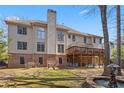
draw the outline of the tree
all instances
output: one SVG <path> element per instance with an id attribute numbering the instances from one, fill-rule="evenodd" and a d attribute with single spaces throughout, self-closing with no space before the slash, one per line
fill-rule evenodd
<path id="1" fill-rule="evenodd" d="M 8 59 L 7 47 L 7 43 L 5 33 L 4 35 L 4 30 L 0 29 L 0 61 L 3 60 L 4 60 L 4 61 Z"/>
<path id="2" fill-rule="evenodd" d="M 109 71 L 107 67 L 108 63 L 109 65 L 110 59 L 110 53 L 109 40 L 108 30 L 107 21 L 107 6 L 105 5 L 101 5 L 99 6 L 101 18 L 102 24 L 103 33 L 104 37 L 104 71 L 102 75 L 106 75 L 104 76 L 109 75 Z"/>
<path id="3" fill-rule="evenodd" d="M 116 13 L 117 27 L 117 60 L 118 64 L 120 67 L 118 70 L 118 75 L 122 75 L 121 70 L 121 22 L 120 21 L 121 19 L 120 14 L 121 16 L 120 9 L 120 5 L 117 5 L 116 8 Z"/>
<path id="4" fill-rule="evenodd" d="M 93 11 L 91 11 L 91 10 L 86 13 L 87 14 L 89 15 L 90 12 L 90 14 L 93 13 L 97 13 L 95 12 L 97 8 L 98 10 L 99 9 L 100 10 L 100 14 L 101 18 L 102 28 L 104 39 L 104 71 L 102 75 L 109 75 L 110 73 L 109 72 L 109 68 L 108 70 L 107 65 L 109 65 L 110 61 L 110 53 L 109 40 L 108 28 L 107 19 L 107 13 L 108 15 L 107 11 L 107 7 L 108 9 L 107 5 L 98 5 L 100 6 L 96 6 L 98 7 L 93 9 Z"/>
<path id="5" fill-rule="evenodd" d="M 112 59 L 116 59 L 117 57 L 117 50 L 118 49 L 114 48 L 112 50 Z M 121 48 L 121 60 L 124 60 L 124 45 L 122 45 Z"/>

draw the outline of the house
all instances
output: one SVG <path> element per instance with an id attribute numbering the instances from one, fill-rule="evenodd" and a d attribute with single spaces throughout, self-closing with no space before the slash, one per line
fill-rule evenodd
<path id="1" fill-rule="evenodd" d="M 48 18 L 47 22 L 40 21 L 34 20 L 7 20 L 5 21 L 8 26 L 8 38 L 11 42 L 8 42 L 8 49 L 9 57 L 8 67 L 26 67 L 29 63 L 33 63 L 35 66 L 40 67 L 45 67 L 50 65 L 51 64 L 58 66 L 83 66 L 94 65 L 103 64 L 103 57 L 104 59 L 103 52 L 103 46 L 102 41 L 103 37 L 90 34 L 82 33 L 71 28 L 63 25 L 56 24 L 56 11 L 48 9 Z"/>

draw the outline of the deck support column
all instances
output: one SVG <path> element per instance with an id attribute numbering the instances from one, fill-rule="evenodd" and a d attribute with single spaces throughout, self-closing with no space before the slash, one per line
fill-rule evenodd
<path id="1" fill-rule="evenodd" d="M 74 63 L 75 55 L 74 56 L 75 47 L 73 50 L 73 62 L 72 66 L 74 67 Z"/>
<path id="2" fill-rule="evenodd" d="M 81 58 L 80 67 L 82 67 L 82 52 L 81 54 Z"/>
<path id="3" fill-rule="evenodd" d="M 92 66 L 93 68 L 93 48 L 92 50 L 91 58 Z"/>
<path id="4" fill-rule="evenodd" d="M 88 67 L 88 56 L 86 58 L 87 63 L 86 61 L 86 63 L 87 69 Z M 86 55 L 88 55 L 88 49 L 87 47 L 86 50 Z"/>
<path id="5" fill-rule="evenodd" d="M 93 68 L 93 56 L 91 56 L 92 66 Z"/>
<path id="6" fill-rule="evenodd" d="M 34 57 L 32 57 L 35 68 L 36 66 L 35 59 L 34 55 L 35 56 L 34 52 L 32 56 Z M 27 65 L 28 67 L 28 64 Z"/>
<path id="7" fill-rule="evenodd" d="M 98 56 L 99 60 L 99 69 L 100 67 L 100 56 Z"/>
<path id="8" fill-rule="evenodd" d="M 93 56 L 93 68 L 95 68 L 95 56 Z"/>

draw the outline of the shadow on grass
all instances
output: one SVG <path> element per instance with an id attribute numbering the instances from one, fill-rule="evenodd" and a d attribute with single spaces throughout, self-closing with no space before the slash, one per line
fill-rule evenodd
<path id="1" fill-rule="evenodd" d="M 57 85 L 52 82 L 53 81 L 66 81 L 79 80 L 77 81 L 81 80 L 85 80 L 85 78 L 75 77 L 59 78 L 27 78 L 25 77 L 21 78 L 23 77 L 19 77 L 14 79 L 13 80 L 13 81 L 20 82 L 25 82 L 26 84 L 24 85 L 35 84 L 36 84 L 48 86 L 52 88 L 71 88 L 71 87 L 64 85 Z M 32 82 L 34 80 L 40 80 L 36 82 Z M 28 80 L 32 80 L 32 81 L 28 81 Z"/>

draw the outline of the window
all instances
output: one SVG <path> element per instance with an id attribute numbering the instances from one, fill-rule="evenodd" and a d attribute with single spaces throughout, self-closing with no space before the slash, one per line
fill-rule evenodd
<path id="1" fill-rule="evenodd" d="M 87 43 L 87 39 L 88 38 L 84 37 L 84 43 Z"/>
<path id="2" fill-rule="evenodd" d="M 25 60 L 24 57 L 20 57 L 20 64 L 25 64 Z"/>
<path id="3" fill-rule="evenodd" d="M 57 32 L 58 34 L 58 41 L 64 41 L 64 32 Z"/>
<path id="4" fill-rule="evenodd" d="M 58 44 L 58 52 L 60 53 L 64 53 L 64 45 L 62 44 Z"/>
<path id="5" fill-rule="evenodd" d="M 63 58 L 59 57 L 59 64 L 62 64 L 62 59 Z"/>
<path id="6" fill-rule="evenodd" d="M 27 28 L 22 26 L 17 26 L 17 32 L 18 34 L 27 35 Z"/>
<path id="7" fill-rule="evenodd" d="M 39 63 L 42 64 L 43 64 L 43 57 L 39 57 Z"/>
<path id="8" fill-rule="evenodd" d="M 45 50 L 45 46 L 44 42 L 37 42 L 37 51 L 42 52 L 46 51 Z"/>
<path id="9" fill-rule="evenodd" d="M 96 42 L 96 38 L 94 36 L 93 41 L 95 44 Z"/>
<path id="10" fill-rule="evenodd" d="M 69 40 L 71 38 L 71 34 L 69 34 L 68 36 Z"/>
<path id="11" fill-rule="evenodd" d="M 26 50 L 27 48 L 27 42 L 23 42 L 19 41 L 17 43 L 17 49 L 20 50 Z"/>
<path id="12" fill-rule="evenodd" d="M 100 38 L 99 40 L 99 44 L 102 44 L 102 39 Z"/>
<path id="13" fill-rule="evenodd" d="M 45 33 L 44 29 L 41 29 L 41 28 L 37 30 L 37 35 L 38 39 L 40 39 L 44 40 L 45 38 Z"/>
<path id="14" fill-rule="evenodd" d="M 72 41 L 75 41 L 76 40 L 75 35 L 72 35 Z"/>

